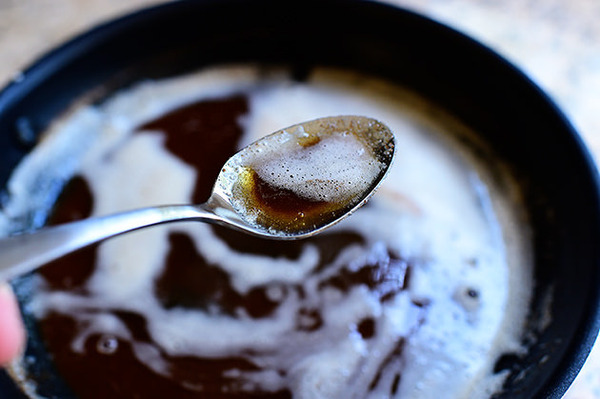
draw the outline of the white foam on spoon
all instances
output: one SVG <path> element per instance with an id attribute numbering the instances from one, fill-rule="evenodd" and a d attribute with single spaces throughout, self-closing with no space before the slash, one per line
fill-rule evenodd
<path id="1" fill-rule="evenodd" d="M 396 367 L 402 371 L 395 398 L 482 398 L 499 387 L 505 375 L 492 373 L 495 361 L 502 352 L 521 350 L 520 341 L 532 284 L 527 248 L 528 239 L 516 200 L 498 187 L 480 164 L 444 136 L 444 130 L 461 128 L 423 115 L 428 105 L 377 79 L 323 70 L 304 83 L 295 83 L 278 73 L 270 77 L 250 67 L 218 69 L 161 82 L 146 83 L 116 96 L 100 107 L 84 107 L 50 131 L 49 139 L 24 160 L 9 187 L 17 187 L 4 215 L 6 229 L 35 207 L 44 192 L 29 183 L 60 172 L 59 164 L 51 162 L 57 141 L 64 143 L 84 129 L 98 141 L 68 173 L 80 172 L 88 180 L 95 199 L 94 215 L 162 201 L 189 203 L 195 173 L 165 151 L 156 131 L 131 135 L 133 127 L 183 103 L 241 91 L 249 94 L 251 111 L 244 119 L 243 146 L 266 134 L 302 121 L 339 114 L 363 114 L 385 122 L 397 136 L 397 157 L 386 181 L 367 207 L 361 209 L 333 229 L 355 231 L 367 238 L 365 244 L 347 247 L 329 266 L 316 271 L 320 256 L 313 246 L 307 245 L 298 259 L 290 260 L 236 252 L 214 235 L 209 227 L 192 223 L 162 226 L 101 245 L 99 267 L 88 283 L 89 296 L 40 288 L 28 306 L 39 318 L 51 311 L 67 314 L 79 321 L 98 315 L 72 344 L 76 351 L 90 334 L 101 333 L 132 340 L 137 357 L 157 373 L 168 376 L 168 363 L 156 350 L 137 343 L 123 325 L 108 316 L 115 307 L 144 315 L 152 341 L 168 355 L 227 356 L 252 347 L 256 351 L 251 360 L 267 369 L 287 370 L 287 377 L 267 371 L 256 373 L 229 370 L 250 384 L 268 390 L 292 387 L 295 398 L 388 398 Z M 269 283 L 282 302 L 274 313 L 258 320 L 242 313 L 235 318 L 208 311 L 162 307 L 151 288 L 166 255 L 166 240 L 170 232 L 187 232 L 199 253 L 209 261 L 218 263 L 231 277 L 234 288 L 241 293 Z M 319 289 L 320 283 L 345 269 L 350 271 L 374 261 L 387 262 L 387 249 L 397 252 L 413 264 L 409 288 L 385 303 L 364 286 L 355 286 L 346 293 L 332 288 Z M 324 326 L 311 334 L 295 330 L 295 316 L 301 308 L 320 308 Z M 404 339 L 403 351 L 379 378 L 383 382 L 371 390 L 367 389 L 381 363 Z M 357 331 L 358 322 L 366 318 L 377 320 L 376 336 L 366 340 Z M 339 173 L 345 173 L 344 159 L 329 160 Z M 287 283 L 302 286 L 304 298 L 285 288 Z M 293 169 L 303 161 L 292 156 L 286 163 Z M 310 158 L 317 168 L 321 159 L 317 150 Z M 269 176 L 275 166 L 266 164 L 261 176 Z M 125 183 L 132 168 L 135 176 L 135 184 Z M 303 179 L 308 181 L 311 173 L 304 168 Z M 82 114 L 96 115 L 81 123 Z M 110 187 L 117 180 L 119 191 Z M 76 153 L 84 150 L 73 144 Z M 397 278 L 403 279 L 401 266 Z"/>
<path id="2" fill-rule="evenodd" d="M 370 149 L 353 134 L 345 132 L 325 136 L 316 144 L 306 147 L 298 143 L 298 137 L 308 136 L 301 128 L 296 128 L 265 142 L 266 147 L 272 144 L 275 150 L 267 154 L 263 151 L 245 158 L 244 164 L 254 169 L 262 180 L 274 187 L 290 190 L 300 197 L 313 201 L 342 202 L 363 192 L 371 185 L 381 170 L 381 164 L 375 158 Z"/>

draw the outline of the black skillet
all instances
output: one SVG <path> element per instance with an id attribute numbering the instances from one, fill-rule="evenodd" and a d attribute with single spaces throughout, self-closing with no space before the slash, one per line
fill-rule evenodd
<path id="1" fill-rule="evenodd" d="M 206 0 L 176 2 L 139 12 L 99 27 L 79 37 L 47 55 L 24 73 L 23 79 L 11 84 L 0 93 L 0 188 L 4 186 L 13 168 L 32 146 L 38 134 L 71 103 L 81 95 L 99 87 L 106 93 L 140 79 L 173 75 L 216 63 L 254 61 L 290 65 L 299 80 L 315 65 L 339 66 L 377 75 L 412 89 L 439 105 L 471 127 L 493 148 L 495 155 L 509 163 L 522 184 L 535 230 L 535 299 L 530 308 L 530 331 L 525 339 L 533 345 L 525 356 L 505 355 L 496 364 L 496 371 L 508 370 L 510 374 L 498 398 L 560 398 L 577 374 L 594 342 L 599 326 L 599 269 L 600 217 L 598 183 L 595 166 L 577 134 L 563 115 L 543 92 L 508 62 L 475 41 L 437 23 L 407 11 L 376 3 L 352 0 L 313 0 L 291 1 L 267 0 Z M 32 372 L 42 391 L 52 397 L 69 397 L 68 389 L 55 372 L 36 334 L 35 323 L 28 319 L 30 337 L 27 355 L 36 360 Z M 551 324 L 543 330 L 538 328 L 548 292 L 553 294 L 550 306 Z M 0 390 L 1 398 L 23 397 L 5 375 Z M 20 296 L 27 296 L 26 280 L 14 282 Z"/>

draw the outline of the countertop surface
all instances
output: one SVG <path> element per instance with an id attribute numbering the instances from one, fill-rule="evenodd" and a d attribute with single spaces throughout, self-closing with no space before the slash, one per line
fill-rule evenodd
<path id="1" fill-rule="evenodd" d="M 479 40 L 518 66 L 549 94 L 570 119 L 585 141 L 596 160 L 600 159 L 600 51 L 600 1 L 594 0 L 505 0 L 497 2 L 488 0 L 384 0 L 416 11 L 446 24 Z M 23 69 L 46 51 L 95 25 L 140 8 L 164 2 L 160 0 L 0 0 L 0 87 L 17 77 Z M 583 369 L 565 396 L 568 399 L 600 399 L 600 344 L 596 344 Z"/>

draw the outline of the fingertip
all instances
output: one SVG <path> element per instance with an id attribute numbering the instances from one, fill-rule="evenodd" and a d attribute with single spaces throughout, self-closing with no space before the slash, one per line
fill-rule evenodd
<path id="1" fill-rule="evenodd" d="M 0 284 L 0 366 L 4 366 L 14 359 L 19 356 L 25 345 L 25 331 L 19 309 L 17 301 L 12 291 L 8 285 L 4 284 Z"/>

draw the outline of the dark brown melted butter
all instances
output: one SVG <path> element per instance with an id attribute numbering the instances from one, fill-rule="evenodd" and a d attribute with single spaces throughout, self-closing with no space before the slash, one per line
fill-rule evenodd
<path id="1" fill-rule="evenodd" d="M 198 204 L 206 202 L 223 164 L 235 153 L 239 139 L 242 133 L 242 128 L 237 122 L 241 116 L 247 113 L 248 109 L 247 101 L 242 95 L 231 98 L 198 102 L 175 110 L 155 120 L 140 126 L 138 130 L 157 130 L 165 133 L 166 137 L 165 145 L 167 149 L 182 160 L 196 169 L 198 173 L 192 202 Z"/>
<path id="2" fill-rule="evenodd" d="M 291 398 L 293 393 L 287 389 L 267 393 L 257 387 L 249 389 L 245 382 L 230 376 L 231 369 L 250 373 L 264 370 L 253 359 L 252 348 L 221 358 L 206 358 L 190 356 L 171 356 L 165 353 L 152 340 L 142 315 L 115 309 L 81 309 L 89 316 L 111 313 L 124 323 L 132 335 L 133 342 L 99 334 L 88 337 L 83 352 L 72 351 L 73 340 L 86 326 L 75 318 L 51 312 L 40 323 L 41 334 L 59 372 L 78 398 Z M 241 314 L 257 319 L 271 316 L 291 294 L 301 299 L 295 315 L 296 330 L 309 334 L 320 330 L 327 323 L 320 309 L 301 285 L 276 283 L 282 295 L 275 300 L 266 293 L 272 285 L 258 286 L 246 293 L 239 293 L 232 284 L 230 276 L 217 264 L 211 263 L 197 251 L 191 238 L 182 232 L 169 235 L 169 251 L 162 273 L 155 279 L 154 292 L 165 309 L 184 308 L 236 317 Z M 222 165 L 236 150 L 242 130 L 237 121 L 248 111 L 248 105 L 245 97 L 237 96 L 232 98 L 199 102 L 176 110 L 143 125 L 138 129 L 161 131 L 166 137 L 165 146 L 172 153 L 196 169 L 198 173 L 193 201 L 199 204 L 207 199 Z M 365 239 L 355 232 L 343 231 L 321 235 L 302 242 L 278 242 L 252 237 L 213 225 L 213 232 L 233 250 L 242 253 L 294 260 L 298 259 L 307 245 L 314 246 L 319 254 L 319 263 L 311 272 L 318 274 L 339 257 L 340 253 L 350 246 L 365 246 Z M 410 267 L 398 254 L 389 253 L 374 263 L 342 272 L 322 280 L 318 290 L 333 289 L 346 294 L 353 286 L 364 285 L 384 303 L 409 285 Z M 85 287 L 96 266 L 96 246 L 60 259 L 40 272 L 52 290 L 63 290 L 88 296 Z M 54 209 L 50 222 L 55 224 L 88 217 L 95 202 L 85 179 L 76 176 L 68 185 Z M 261 200 L 272 209 L 295 219 L 294 209 L 303 209 L 305 213 L 321 211 L 324 204 L 302 203 L 286 193 L 274 193 L 268 185 L 255 181 Z M 135 356 L 135 345 L 149 345 L 169 366 L 169 376 L 159 375 Z M 365 340 L 377 335 L 377 319 L 368 318 L 356 321 L 357 330 Z M 287 370 L 271 370 L 284 379 Z M 398 363 L 387 358 L 381 368 Z M 371 383 L 373 390 L 379 382 L 377 377 Z M 399 351 L 389 356 L 394 359 L 400 355 Z M 397 389 L 397 383 L 389 391 Z"/>
<path id="3" fill-rule="evenodd" d="M 285 233 L 298 233 L 315 229 L 345 213 L 349 204 L 336 202 L 312 200 L 303 197 L 291 190 L 271 185 L 264 180 L 252 169 L 248 169 L 246 176 L 240 182 L 246 209 L 259 209 L 256 222 L 258 225 L 276 229 Z"/>
<path id="4" fill-rule="evenodd" d="M 69 254 L 62 258 L 51 263 L 46 267 L 40 269 L 39 273 L 43 276 L 53 289 L 84 290 L 84 284 L 93 273 L 98 245 L 96 244 Z M 93 207 L 93 197 L 86 181 L 81 176 L 75 176 L 65 187 L 48 221 L 50 225 L 65 223 L 86 218 L 91 215 Z"/>

